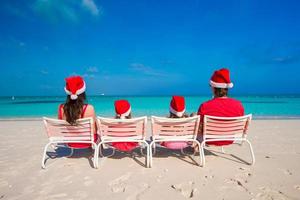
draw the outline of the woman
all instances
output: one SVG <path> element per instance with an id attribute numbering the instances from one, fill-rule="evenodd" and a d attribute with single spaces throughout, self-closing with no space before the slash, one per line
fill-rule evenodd
<path id="1" fill-rule="evenodd" d="M 82 118 L 92 117 L 94 119 L 95 125 L 94 141 L 96 142 L 98 138 L 96 132 L 97 134 L 96 125 L 96 121 L 95 112 L 93 106 L 85 103 L 86 98 L 85 89 L 86 91 L 86 86 L 84 81 L 82 77 L 78 76 L 72 76 L 65 79 L 66 81 L 65 91 L 67 95 L 66 101 L 65 103 L 60 105 L 59 107 L 58 114 L 58 119 L 62 119 L 65 120 L 72 125 L 76 125 L 76 120 Z M 87 148 L 91 147 L 91 144 L 77 143 L 68 143 L 68 146 L 72 148 Z"/>

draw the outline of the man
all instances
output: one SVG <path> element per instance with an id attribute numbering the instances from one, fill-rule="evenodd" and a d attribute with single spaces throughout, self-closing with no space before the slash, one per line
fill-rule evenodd
<path id="1" fill-rule="evenodd" d="M 213 95 L 213 99 L 212 99 L 201 104 L 198 110 L 197 114 L 201 116 L 201 122 L 203 122 L 204 115 L 207 115 L 223 117 L 236 117 L 244 115 L 244 109 L 240 101 L 228 97 L 228 89 L 233 87 L 233 83 L 230 80 L 230 73 L 228 69 L 224 68 L 214 72 L 210 80 L 210 84 L 212 91 Z M 217 146 L 232 144 L 232 141 L 218 141 L 214 142 L 210 142 L 206 144 L 218 145 Z M 202 133 L 202 126 L 200 126 L 200 136 Z"/>

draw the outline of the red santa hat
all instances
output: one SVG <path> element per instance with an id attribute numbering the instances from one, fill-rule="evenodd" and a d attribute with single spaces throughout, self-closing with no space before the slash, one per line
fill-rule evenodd
<path id="1" fill-rule="evenodd" d="M 173 96 L 171 101 L 170 104 L 170 112 L 179 117 L 182 117 L 185 112 L 185 101 L 184 97 L 180 96 Z"/>
<path id="2" fill-rule="evenodd" d="M 214 72 L 211 78 L 210 83 L 211 86 L 217 88 L 231 88 L 233 87 L 233 83 L 230 80 L 230 73 L 228 69 L 224 68 L 222 68 L 222 69 L 214 71 Z"/>
<path id="3" fill-rule="evenodd" d="M 125 119 L 125 117 L 129 116 L 129 115 L 131 112 L 131 108 L 130 103 L 126 100 L 119 100 L 115 101 L 115 111 L 118 117 L 119 116 L 121 119 Z"/>
<path id="4" fill-rule="evenodd" d="M 80 94 L 84 93 L 86 89 L 86 86 L 84 81 L 82 77 L 78 76 L 72 76 L 65 79 L 66 83 L 66 86 L 64 87 L 65 91 L 70 97 L 72 100 L 76 100 Z"/>

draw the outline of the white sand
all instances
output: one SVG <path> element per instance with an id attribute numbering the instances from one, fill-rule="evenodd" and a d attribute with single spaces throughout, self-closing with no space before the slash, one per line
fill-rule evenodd
<path id="1" fill-rule="evenodd" d="M 243 160 L 250 161 L 250 154 L 247 145 L 242 146 L 234 145 L 225 148 L 226 154 L 206 151 L 206 166 L 202 168 L 196 165 L 191 156 L 180 156 L 179 152 L 173 154 L 167 151 L 158 151 L 153 161 L 153 168 L 145 168 L 143 164 L 145 160 L 136 151 L 135 158 L 120 153 L 110 158 L 100 159 L 100 169 L 94 169 L 88 157 L 92 154 L 88 151 L 76 151 L 73 158 L 63 158 L 49 159 L 46 164 L 47 170 L 41 169 L 41 162 L 43 147 L 48 142 L 42 121 L 0 121 L 0 199 L 117 199 L 150 199 L 266 199 L 300 199 L 300 133 L 299 128 L 300 120 L 254 120 L 250 127 L 249 138 L 252 143 L 256 157 L 256 164 L 252 166 L 247 165 Z M 220 148 L 211 148 L 209 150 L 220 151 Z M 199 157 L 195 157 L 196 161 L 199 162 Z"/>

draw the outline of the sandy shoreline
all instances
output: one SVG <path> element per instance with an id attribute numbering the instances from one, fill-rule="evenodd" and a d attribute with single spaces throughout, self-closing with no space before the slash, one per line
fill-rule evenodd
<path id="1" fill-rule="evenodd" d="M 41 120 L 27 120 L 0 120 L 0 199 L 129 199 L 245 199 L 300 199 L 300 137 L 298 128 L 300 124 L 300 119 L 253 120 L 249 133 L 249 138 L 252 143 L 256 158 L 256 163 L 253 167 L 246 164 L 250 159 L 249 151 L 246 145 L 241 147 L 236 144 L 225 148 L 226 154 L 219 153 L 220 148 L 210 147 L 206 153 L 206 165 L 203 169 L 195 164 L 200 161 L 197 156 L 194 161 L 192 156 L 186 156 L 164 150 L 160 150 L 154 158 L 153 168 L 147 168 L 143 167 L 144 157 L 140 157 L 137 150 L 134 156 L 119 154 L 110 158 L 100 159 L 99 169 L 92 168 L 92 164 L 88 158 L 92 154 L 88 151 L 76 151 L 72 158 L 48 159 L 46 171 L 40 167 L 43 147 L 47 142 L 46 134 Z"/>
<path id="2" fill-rule="evenodd" d="M 284 116 L 275 116 L 277 115 L 271 116 L 255 116 L 255 115 L 251 118 L 254 120 L 300 120 L 300 116 L 294 115 L 288 116 L 290 115 Z M 3 121 L 39 121 L 43 120 L 43 117 L 0 117 L 0 122 Z M 52 118 L 56 118 L 56 116 L 46 116 Z M 149 115 L 147 118 L 150 119 Z M 138 116 L 136 117 L 140 117 L 142 116 Z"/>

